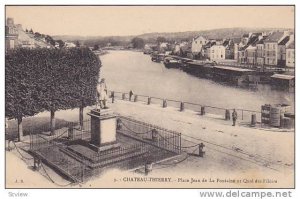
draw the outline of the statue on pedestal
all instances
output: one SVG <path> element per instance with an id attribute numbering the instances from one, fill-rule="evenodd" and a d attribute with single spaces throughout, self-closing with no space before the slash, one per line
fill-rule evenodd
<path id="1" fill-rule="evenodd" d="M 97 98 L 98 96 L 97 106 L 98 104 L 100 105 L 100 109 L 107 109 L 108 107 L 106 106 L 107 96 L 107 87 L 105 81 L 105 80 L 103 77 L 99 83 L 98 81 L 97 90 Z"/>

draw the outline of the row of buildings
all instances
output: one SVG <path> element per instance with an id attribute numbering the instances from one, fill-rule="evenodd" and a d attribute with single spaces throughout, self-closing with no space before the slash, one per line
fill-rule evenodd
<path id="1" fill-rule="evenodd" d="M 294 34 L 288 31 L 275 31 L 277 32 L 265 33 L 251 33 L 243 35 L 240 43 L 235 45 L 235 47 L 237 54 L 235 58 L 237 59 L 238 63 L 245 64 L 256 65 L 260 66 L 262 65 L 284 67 L 294 67 L 295 63 L 295 49 Z"/>
<path id="2" fill-rule="evenodd" d="M 35 33 L 32 31 L 24 31 L 21 24 L 15 24 L 13 18 L 8 18 L 6 19 L 5 32 L 5 49 L 6 51 L 10 49 L 21 48 L 58 48 L 62 45 L 59 41 L 54 41 L 51 37 L 47 35 L 43 35 L 39 33 Z M 63 46 L 68 48 L 77 46 L 74 43 L 70 42 L 65 42 L 64 41 Z"/>
<path id="3" fill-rule="evenodd" d="M 241 38 L 217 39 L 207 39 L 202 36 L 198 36 L 192 39 L 192 41 L 187 41 L 171 44 L 166 42 L 160 43 L 157 50 L 161 52 L 171 52 L 175 55 L 182 56 L 194 59 L 218 61 L 227 60 L 235 60 L 237 63 L 258 66 L 266 65 L 280 67 L 294 67 L 295 63 L 295 53 L 294 34 L 289 31 L 273 31 L 275 32 L 263 33 L 250 33 L 242 35 Z M 145 46 L 146 51 L 154 47 L 149 44 Z"/>

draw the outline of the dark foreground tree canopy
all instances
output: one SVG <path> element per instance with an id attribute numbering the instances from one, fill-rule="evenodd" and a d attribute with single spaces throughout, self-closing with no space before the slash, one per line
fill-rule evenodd
<path id="1" fill-rule="evenodd" d="M 95 103 L 96 89 L 101 63 L 97 55 L 87 48 L 55 49 L 18 49 L 11 51 L 6 54 L 5 75 L 5 93 L 6 109 L 5 116 L 11 118 L 18 118 L 27 116 L 31 116 L 44 110 L 53 111 L 87 106 Z"/>

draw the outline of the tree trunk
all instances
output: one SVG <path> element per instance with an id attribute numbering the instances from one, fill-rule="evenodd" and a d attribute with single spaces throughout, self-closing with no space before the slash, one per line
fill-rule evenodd
<path id="1" fill-rule="evenodd" d="M 82 105 L 79 109 L 79 121 L 81 129 L 83 129 L 83 111 L 84 107 Z"/>
<path id="2" fill-rule="evenodd" d="M 51 135 L 54 135 L 55 133 L 55 111 L 51 110 L 50 126 Z"/>
<path id="3" fill-rule="evenodd" d="M 22 117 L 20 117 L 17 119 L 18 125 L 18 141 L 22 141 L 23 139 L 23 130 L 22 121 Z"/>

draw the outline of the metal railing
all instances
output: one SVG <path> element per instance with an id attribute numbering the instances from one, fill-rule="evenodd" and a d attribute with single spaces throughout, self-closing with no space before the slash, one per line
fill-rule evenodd
<path id="1" fill-rule="evenodd" d="M 137 94 L 132 95 L 130 99 L 129 93 L 122 92 L 116 91 L 109 91 L 111 99 L 112 98 L 113 103 L 115 99 L 136 102 L 142 102 L 147 105 L 154 104 L 160 104 L 162 108 L 165 108 L 169 106 L 172 107 L 176 108 L 180 111 L 184 111 L 186 109 L 201 113 L 200 114 L 200 115 L 204 115 L 211 114 L 212 116 L 223 117 L 225 118 L 226 111 L 232 112 L 234 108 L 231 107 L 227 108 L 219 107 L 208 105 L 190 102 L 176 100 L 149 96 Z M 238 115 L 238 120 L 240 121 L 247 122 L 251 123 L 252 115 L 255 114 L 256 116 L 257 122 L 261 122 L 261 111 L 255 110 L 243 109 L 237 108 L 235 109 Z"/>

